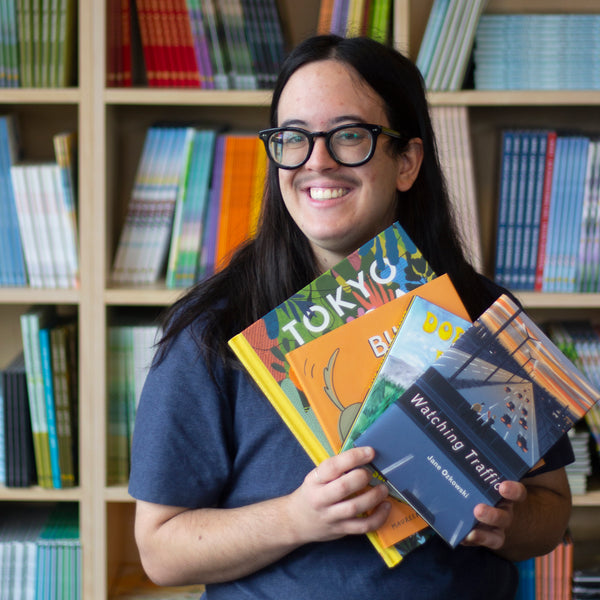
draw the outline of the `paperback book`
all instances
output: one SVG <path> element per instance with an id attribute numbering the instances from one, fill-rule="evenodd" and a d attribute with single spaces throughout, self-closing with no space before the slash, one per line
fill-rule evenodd
<path id="1" fill-rule="evenodd" d="M 407 501 L 451 547 L 458 546 L 475 524 L 473 509 L 479 503 L 496 505 L 500 499 L 499 486 L 504 480 L 520 480 L 547 452 L 600 398 L 600 394 L 552 342 L 511 299 L 503 295 L 445 352 L 406 391 L 391 378 L 386 380 L 389 395 L 393 396 L 390 406 L 356 441 L 357 446 L 371 446 L 377 451 L 373 466 L 394 492 Z"/>

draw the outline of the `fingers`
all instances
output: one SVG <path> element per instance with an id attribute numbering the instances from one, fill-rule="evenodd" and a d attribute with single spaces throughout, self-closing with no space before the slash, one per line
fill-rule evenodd
<path id="1" fill-rule="evenodd" d="M 351 449 L 340 454 L 329 458 L 324 461 L 312 471 L 314 480 L 320 484 L 325 484 L 335 480 L 344 474 L 358 467 L 366 465 L 373 459 L 375 454 L 373 449 L 369 447 L 360 447 Z"/>

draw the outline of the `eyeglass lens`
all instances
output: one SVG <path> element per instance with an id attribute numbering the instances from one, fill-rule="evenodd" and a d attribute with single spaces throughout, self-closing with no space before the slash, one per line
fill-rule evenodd
<path id="1" fill-rule="evenodd" d="M 358 164 L 364 161 L 371 152 L 374 141 L 371 131 L 361 127 L 348 127 L 340 129 L 336 129 L 326 134 L 326 141 L 329 152 L 336 161 L 348 165 Z M 289 130 L 284 130 L 272 134 L 269 140 L 269 149 L 274 160 L 281 165 L 291 167 L 302 164 L 309 156 L 313 145 L 309 135 L 301 131 Z"/>

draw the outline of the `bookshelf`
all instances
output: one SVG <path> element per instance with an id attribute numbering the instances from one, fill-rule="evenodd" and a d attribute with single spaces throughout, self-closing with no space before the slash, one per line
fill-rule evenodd
<path id="1" fill-rule="evenodd" d="M 158 285 L 139 287 L 115 287 L 107 282 L 146 128 L 157 119 L 195 120 L 231 124 L 235 130 L 254 131 L 266 125 L 270 95 L 268 91 L 223 91 L 182 89 L 112 88 L 105 87 L 106 25 L 106 2 L 78 1 L 78 63 L 77 86 L 63 89 L 0 89 L 0 113 L 17 112 L 22 128 L 22 141 L 27 158 L 51 158 L 51 134 L 68 127 L 78 131 L 80 266 L 80 288 L 63 290 L 0 288 L 0 360 L 3 365 L 20 347 L 19 315 L 33 304 L 52 304 L 79 318 L 80 484 L 76 489 L 61 490 L 0 488 L 0 502 L 77 502 L 79 506 L 83 560 L 83 598 L 93 600 L 107 599 L 124 565 L 139 564 L 133 536 L 134 503 L 123 486 L 106 486 L 107 327 L 121 312 L 141 306 L 157 313 L 176 299 L 181 292 Z M 593 133 L 600 111 L 600 92 L 484 92 L 467 90 L 430 94 L 430 104 L 467 106 L 472 133 L 484 270 L 489 275 L 493 267 L 500 129 L 504 126 L 576 126 Z M 600 322 L 600 294 L 546 294 L 524 293 L 519 296 L 536 320 L 586 317 Z M 586 566 L 600 554 L 599 491 L 575 497 L 572 523 L 576 565 Z M 394 35 L 397 46 L 415 59 L 433 0 L 394 0 Z M 316 28 L 320 0 L 278 0 L 286 38 L 294 44 Z M 487 12 L 599 12 L 597 1 L 573 0 L 567 5 L 557 0 L 489 0 Z"/>

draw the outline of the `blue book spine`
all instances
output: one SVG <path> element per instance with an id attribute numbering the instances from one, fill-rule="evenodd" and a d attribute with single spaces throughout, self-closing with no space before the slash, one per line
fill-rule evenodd
<path id="1" fill-rule="evenodd" d="M 516 223 L 518 192 L 518 188 L 520 173 L 521 147 L 521 132 L 513 132 L 513 148 L 511 156 L 507 204 L 508 202 L 507 213 L 506 240 L 505 257 L 505 285 L 509 287 L 513 286 L 514 264 L 514 249 L 516 233 Z"/>
<path id="2" fill-rule="evenodd" d="M 527 197 L 527 188 L 530 175 L 529 163 L 530 159 L 531 137 L 530 132 L 522 131 L 520 135 L 519 170 L 515 202 L 514 229 L 514 241 L 512 247 L 512 262 L 513 266 L 510 279 L 510 287 L 513 289 L 522 289 L 522 280 L 524 271 L 525 233 L 525 217 Z"/>
<path id="3" fill-rule="evenodd" d="M 496 243 L 495 279 L 499 284 L 504 285 L 508 284 L 505 278 L 506 271 L 505 268 L 505 256 L 507 245 L 508 205 L 510 182 L 510 169 L 512 161 L 513 143 L 513 131 L 505 130 L 502 135 L 502 146 L 501 169 L 498 212 Z"/>
<path id="4" fill-rule="evenodd" d="M 51 468 L 52 472 L 52 482 L 55 489 L 62 488 L 59 459 L 58 439 L 55 406 L 50 344 L 50 331 L 47 327 L 39 330 L 42 372 L 43 376 L 45 401 L 48 425 L 48 430 Z"/>

